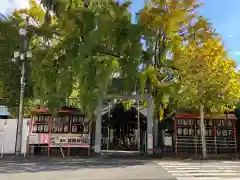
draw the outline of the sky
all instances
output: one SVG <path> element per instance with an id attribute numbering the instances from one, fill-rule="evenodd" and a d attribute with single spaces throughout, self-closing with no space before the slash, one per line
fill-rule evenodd
<path id="1" fill-rule="evenodd" d="M 240 46 L 238 46 L 238 42 L 240 42 L 240 28 L 237 27 L 240 23 L 240 0 L 201 0 L 201 2 L 204 2 L 204 6 L 200 8 L 198 12 L 202 15 L 206 17 L 213 25 L 217 32 L 221 34 L 224 43 L 226 48 L 229 52 L 230 56 L 240 64 Z M 6 14 L 12 11 L 13 9 L 26 7 L 28 3 L 28 0 L 1 0 L 0 12 Z M 132 0 L 132 5 L 131 10 L 133 13 L 138 11 L 144 4 L 144 0 Z"/>
<path id="2" fill-rule="evenodd" d="M 16 8 L 22 8 L 27 7 L 28 3 L 28 0 L 0 0 L 1 1 L 0 6 L 0 13 L 6 14 L 10 12 Z"/>
<path id="3" fill-rule="evenodd" d="M 240 29 L 238 25 L 240 24 L 240 0 L 201 0 L 204 4 L 198 11 L 198 13 L 202 15 L 208 19 L 210 23 L 212 23 L 217 32 L 221 35 L 226 49 L 234 60 L 238 62 L 238 65 L 240 65 L 240 45 L 238 45 L 240 41 Z M 130 9 L 134 12 L 138 11 L 144 4 L 144 0 L 133 0 L 133 7 Z"/>

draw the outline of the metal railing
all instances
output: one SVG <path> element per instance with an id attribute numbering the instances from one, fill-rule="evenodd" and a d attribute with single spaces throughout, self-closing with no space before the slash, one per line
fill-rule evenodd
<path id="1" fill-rule="evenodd" d="M 234 137 L 206 137 L 206 144 L 207 152 L 210 153 L 217 153 L 215 154 L 222 153 L 234 153 L 235 151 L 236 146 L 236 142 Z M 187 152 L 191 153 L 194 152 L 197 154 L 201 153 L 202 151 L 202 142 L 200 137 L 192 136 L 177 136 L 174 144 L 176 148 L 176 150 L 175 148 L 176 153 Z"/>

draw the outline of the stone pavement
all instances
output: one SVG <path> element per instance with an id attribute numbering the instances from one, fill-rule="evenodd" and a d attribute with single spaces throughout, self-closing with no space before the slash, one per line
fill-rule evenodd
<path id="1" fill-rule="evenodd" d="M 34 159 L 24 159 L 12 158 L 0 159 L 0 180 L 11 180 L 15 179 L 20 180 L 48 180 L 52 179 L 61 180 L 123 180 L 177 180 L 174 178 L 162 168 L 151 160 L 144 160 L 122 159 L 114 159 L 104 158 L 98 157 L 100 158 L 88 158 L 82 159 L 66 158 L 68 159 L 52 158 L 48 159 L 44 158 L 40 159 L 38 158 Z"/>
<path id="2" fill-rule="evenodd" d="M 216 161 L 196 161 L 192 160 L 190 161 L 161 161 L 155 162 L 158 164 L 166 170 L 166 171 L 170 173 L 179 180 L 240 180 L 240 161 L 237 160 L 225 161 L 220 160 Z"/>

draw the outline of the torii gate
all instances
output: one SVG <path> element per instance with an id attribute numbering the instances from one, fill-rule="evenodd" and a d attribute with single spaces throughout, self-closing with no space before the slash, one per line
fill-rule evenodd
<path id="1" fill-rule="evenodd" d="M 147 154 L 153 154 L 153 99 L 151 95 L 143 95 L 145 96 L 137 95 L 123 95 L 109 94 L 105 95 L 104 94 L 104 99 L 110 99 L 119 98 L 133 100 L 147 100 L 148 103 L 148 107 L 146 108 L 147 120 Z M 101 137 L 102 115 L 103 103 L 103 99 L 99 99 L 99 101 L 97 111 L 97 115 L 95 133 L 95 139 L 94 152 L 97 153 L 101 153 Z"/>

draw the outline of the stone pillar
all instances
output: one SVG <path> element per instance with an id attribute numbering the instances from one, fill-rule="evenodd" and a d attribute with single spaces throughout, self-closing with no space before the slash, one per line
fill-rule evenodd
<path id="1" fill-rule="evenodd" d="M 152 96 L 149 95 L 148 100 L 147 115 L 147 154 L 153 154 L 153 101 Z"/>
<path id="2" fill-rule="evenodd" d="M 94 152 L 98 154 L 101 153 L 101 130 L 102 126 L 101 128 L 102 124 L 102 110 L 103 104 L 102 99 L 99 99 L 99 101 L 97 111 L 97 116 L 95 130 L 95 141 Z"/>

